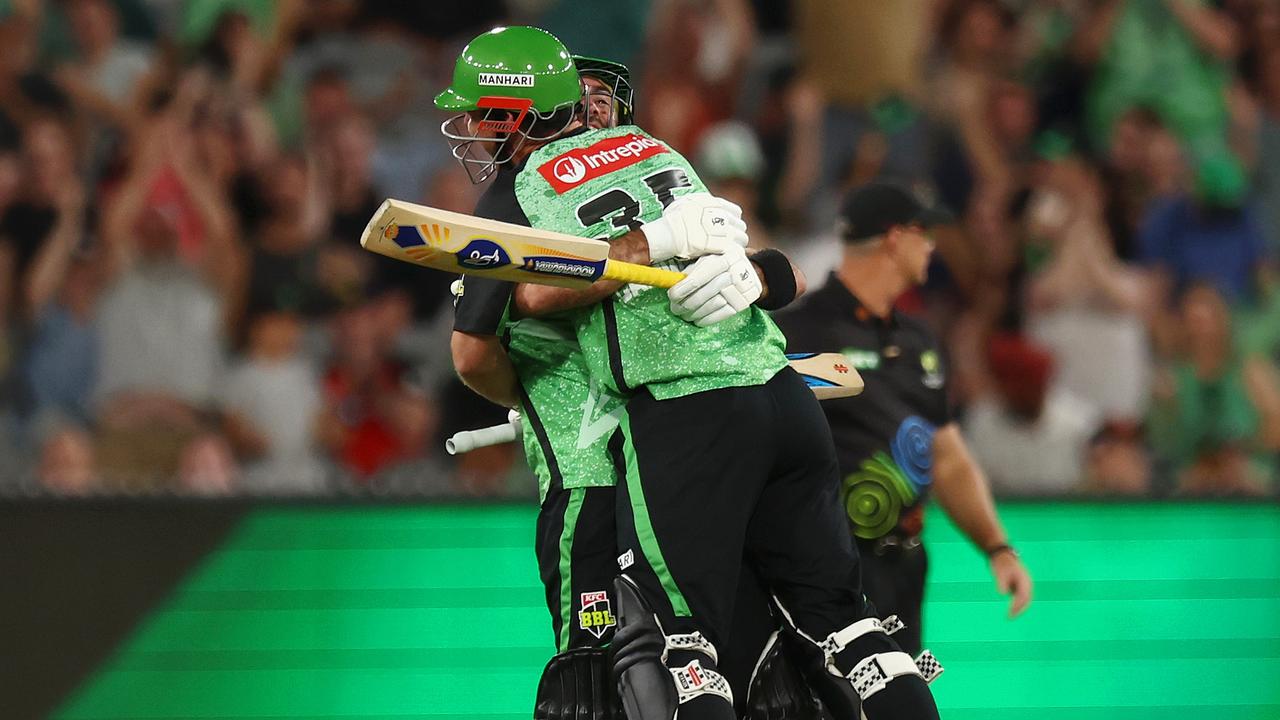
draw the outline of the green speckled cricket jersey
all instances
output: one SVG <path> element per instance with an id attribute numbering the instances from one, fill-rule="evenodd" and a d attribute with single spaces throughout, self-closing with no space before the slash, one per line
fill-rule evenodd
<path id="1" fill-rule="evenodd" d="M 578 337 L 591 376 L 623 396 L 643 386 L 661 400 L 719 388 L 763 384 L 786 365 L 783 336 L 764 311 L 755 307 L 713 326 L 703 329 L 679 319 L 670 310 L 667 294 L 663 289 L 629 285 L 579 316 Z M 573 135 L 541 147 L 530 156 L 515 182 L 516 195 L 532 226 L 586 237 L 615 238 L 658 218 L 666 206 L 680 195 L 707 190 L 687 161 L 678 153 L 633 125 Z M 662 266 L 681 270 L 684 265 L 673 261 Z"/>
<path id="2" fill-rule="evenodd" d="M 574 323 L 563 317 L 549 320 L 524 319 L 508 324 L 508 354 L 516 370 L 524 395 L 523 445 L 529 465 L 539 479 L 540 497 L 545 498 L 549 487 L 554 483 L 566 488 L 613 486 L 616 481 L 615 469 L 607 447 L 609 438 L 618 424 L 624 401 L 591 377 L 576 337 Z"/>
<path id="3" fill-rule="evenodd" d="M 545 500 L 551 487 L 568 489 L 615 485 L 615 470 L 607 449 L 608 439 L 617 426 L 623 400 L 592 381 L 578 345 L 574 317 L 513 320 L 509 312 L 512 283 L 476 276 L 465 276 L 456 291 L 454 329 L 471 335 L 502 337 L 519 380 L 523 418 L 522 441 L 529 466 L 539 480 L 540 498 Z M 530 225 L 516 198 L 513 186 L 517 168 L 503 166 L 475 209 L 478 216 L 524 225 Z"/>

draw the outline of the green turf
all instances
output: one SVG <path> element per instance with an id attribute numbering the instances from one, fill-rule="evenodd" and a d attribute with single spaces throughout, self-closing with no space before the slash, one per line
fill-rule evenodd
<path id="1" fill-rule="evenodd" d="M 553 642 L 531 551 L 534 510 L 524 507 L 312 507 L 257 510 L 56 714 L 61 718 L 269 718 L 515 720 L 529 717 L 533 687 Z M 1023 618 L 1008 621 L 981 559 L 936 511 L 929 520 L 930 569 L 925 639 L 948 668 L 934 687 L 947 720 L 1280 720 L 1280 509 L 1258 505 L 1008 504 L 1002 514 L 1037 582 L 1037 601 Z"/>

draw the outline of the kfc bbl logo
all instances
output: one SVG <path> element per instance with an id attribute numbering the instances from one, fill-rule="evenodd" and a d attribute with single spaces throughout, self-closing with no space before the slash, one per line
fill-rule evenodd
<path id="1" fill-rule="evenodd" d="M 581 609 L 579 613 L 580 627 L 593 635 L 597 638 L 601 638 L 608 629 L 614 627 L 617 623 L 611 611 L 611 607 L 607 592 L 602 591 L 580 593 L 580 603 Z"/>

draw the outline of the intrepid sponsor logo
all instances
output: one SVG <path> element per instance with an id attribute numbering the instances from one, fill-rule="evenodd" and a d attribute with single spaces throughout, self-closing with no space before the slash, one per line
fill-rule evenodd
<path id="1" fill-rule="evenodd" d="M 480 73 L 479 76 L 478 84 L 482 86 L 523 87 L 534 87 L 535 76 L 531 74 L 487 73 Z"/>
<path id="2" fill-rule="evenodd" d="M 603 140 L 584 148 L 567 151 L 540 166 L 539 171 L 559 195 L 587 181 L 635 164 L 649 157 L 668 152 L 665 145 L 649 137 L 633 133 Z"/>
<path id="3" fill-rule="evenodd" d="M 575 157 L 571 156 L 561 158 L 554 163 L 552 170 L 555 177 L 566 184 L 572 184 L 580 182 L 586 176 L 586 167 L 582 161 Z"/>

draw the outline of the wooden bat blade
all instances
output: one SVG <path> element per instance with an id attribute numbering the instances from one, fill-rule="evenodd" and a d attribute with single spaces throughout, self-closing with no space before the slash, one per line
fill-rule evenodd
<path id="1" fill-rule="evenodd" d="M 799 373 L 819 400 L 832 399 L 855 396 L 863 392 L 864 384 L 859 373 L 849 363 L 846 357 L 840 353 L 789 353 L 787 356 L 791 367 Z"/>
<path id="2" fill-rule="evenodd" d="M 609 245 L 605 242 L 469 216 L 389 198 L 384 202 L 368 223 L 361 238 L 361 245 L 367 250 L 410 263 L 455 273 L 479 275 L 516 282 L 530 282 L 574 288 L 584 288 L 604 274 Z"/>

